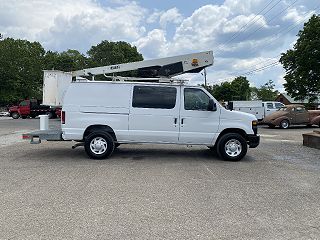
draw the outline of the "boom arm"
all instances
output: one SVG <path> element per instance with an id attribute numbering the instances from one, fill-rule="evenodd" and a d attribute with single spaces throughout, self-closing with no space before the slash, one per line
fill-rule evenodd
<path id="1" fill-rule="evenodd" d="M 196 73 L 201 71 L 206 67 L 213 65 L 213 53 L 214 52 L 210 51 L 203 52 L 183 55 L 171 57 L 149 60 L 106 66 L 84 69 L 72 72 L 72 77 L 86 76 L 106 74 L 112 74 L 116 73 L 129 71 L 134 70 L 138 70 L 139 77 L 171 77 L 185 73 L 190 73 L 188 72 Z"/>

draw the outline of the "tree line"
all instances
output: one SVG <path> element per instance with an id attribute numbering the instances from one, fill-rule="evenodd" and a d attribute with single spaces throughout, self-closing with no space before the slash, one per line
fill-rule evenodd
<path id="1" fill-rule="evenodd" d="M 207 85 L 208 86 L 201 85 L 204 87 L 218 100 L 221 101 L 255 100 L 274 101 L 279 93 L 275 88 L 274 81 L 270 80 L 264 84 L 259 87 L 250 87 L 250 84 L 246 77 L 242 76 L 238 76 L 234 80 L 230 82 L 226 81 L 219 84 Z"/>
<path id="2" fill-rule="evenodd" d="M 26 40 L 7 38 L 0 41 L 0 105 L 10 104 L 26 98 L 32 98 L 42 99 L 43 69 L 53 70 L 70 71 L 93 67 L 123 63 L 143 60 L 143 56 L 137 50 L 135 46 L 131 46 L 129 43 L 121 41 L 115 42 L 104 41 L 90 48 L 85 55 L 76 50 L 69 50 L 61 52 L 46 51 L 39 42 L 31 42 Z"/>
<path id="3" fill-rule="evenodd" d="M 130 62 L 143 60 L 143 56 L 137 51 L 136 47 L 122 41 L 116 42 L 103 41 L 89 49 L 85 55 L 76 50 L 69 50 L 61 52 L 46 51 L 39 42 L 31 42 L 26 40 L 7 38 L 3 39 L 0 33 L 0 105 L 15 102 L 21 99 L 28 97 L 42 98 L 42 87 L 43 75 L 42 70 L 47 69 L 54 69 L 64 71 L 71 71 L 86 68 Z M 319 101 L 320 91 L 320 15 L 313 15 L 304 25 L 303 29 L 299 31 L 297 40 L 293 47 L 281 55 L 280 62 L 283 66 L 285 70 L 285 82 L 284 87 L 288 94 L 296 99 L 302 100 L 307 99 L 311 102 Z M 231 82 L 224 82 L 220 84 L 216 84 L 206 87 L 217 99 L 223 101 L 257 99 L 266 100 L 274 100 L 278 92 L 274 88 L 274 82 L 271 80 L 259 87 L 250 87 L 249 82 L 245 77 L 241 76 L 236 78 Z"/>

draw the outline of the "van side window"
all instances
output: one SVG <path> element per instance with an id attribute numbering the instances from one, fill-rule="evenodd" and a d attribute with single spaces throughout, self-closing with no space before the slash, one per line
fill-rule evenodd
<path id="1" fill-rule="evenodd" d="M 273 109 L 273 103 L 267 103 L 267 108 L 269 109 Z"/>
<path id="2" fill-rule="evenodd" d="M 133 92 L 133 96 L 132 107 L 139 108 L 147 108 L 168 109 L 172 109 L 175 107 L 176 103 L 176 99 L 177 89 L 174 87 L 167 87 L 147 86 L 134 86 Z"/>
<path id="3" fill-rule="evenodd" d="M 279 108 L 278 109 L 284 106 L 282 103 L 275 103 L 275 108 Z"/>
<path id="4" fill-rule="evenodd" d="M 209 99 L 210 99 L 208 95 L 200 89 L 192 88 L 185 88 L 184 91 L 184 106 L 185 110 L 205 110 L 206 112 L 209 103 Z"/>

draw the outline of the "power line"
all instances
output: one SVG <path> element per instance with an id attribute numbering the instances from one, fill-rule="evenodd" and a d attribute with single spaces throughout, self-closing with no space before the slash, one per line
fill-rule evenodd
<path id="1" fill-rule="evenodd" d="M 276 19 L 276 17 L 280 16 L 282 13 L 295 4 L 298 0 L 295 0 L 292 4 L 288 6 L 280 12 L 272 17 L 270 21 L 267 23 L 270 23 Z M 261 26 L 249 34 L 244 38 L 242 40 L 248 39 L 250 37 L 258 31 L 264 27 L 263 25 Z"/>
<path id="2" fill-rule="evenodd" d="M 306 16 L 306 17 L 300 20 L 296 23 L 294 23 L 290 25 L 285 28 L 280 29 L 277 33 L 276 33 L 272 35 L 277 35 L 281 33 L 282 32 L 288 33 L 289 32 L 296 27 L 300 25 L 300 23 L 306 20 L 306 18 L 309 18 L 310 13 L 308 13 L 304 15 Z M 295 0 L 295 1 L 284 9 L 279 13 L 273 16 L 269 23 L 275 20 L 275 16 L 276 17 L 280 15 L 298 1 L 299 0 Z M 243 39 L 241 40 L 245 40 L 251 36 L 255 33 L 262 28 L 264 27 L 262 26 L 261 26 L 253 32 L 248 35 Z M 268 40 L 266 40 L 268 41 L 263 43 L 268 43 L 272 42 L 281 37 L 282 36 L 275 36 L 275 38 L 272 38 Z M 230 46 L 231 47 L 233 47 L 240 43 L 235 43 Z M 320 5 L 317 5 L 315 9 L 313 11 L 317 10 L 320 6 Z M 222 51 L 217 51 L 216 54 L 217 56 L 219 52 L 221 52 Z M 291 27 L 292 26 L 294 27 Z"/>
<path id="3" fill-rule="evenodd" d="M 227 44 L 238 37 L 242 32 L 241 31 L 243 28 L 244 30 L 244 31 L 249 28 L 255 23 L 263 17 L 263 13 L 262 15 L 258 15 L 261 13 L 275 0 L 271 0 L 264 8 L 247 23 L 240 28 L 236 33 L 232 35 L 230 39 L 226 42 L 218 46 L 218 51 L 217 49 L 216 55 L 222 50 L 221 47 L 222 46 Z M 264 14 L 267 14 L 269 12 L 283 0 L 278 0 L 275 4 L 270 7 Z M 257 17 L 258 17 L 254 22 L 253 20 Z"/>
<path id="4" fill-rule="evenodd" d="M 234 39 L 241 33 L 240 31 L 250 24 L 254 19 L 260 15 L 260 13 L 261 13 L 275 0 L 271 0 L 266 6 L 265 4 L 265 7 L 261 10 L 251 19 L 238 30 L 238 32 L 235 32 L 227 42 L 223 44 L 226 44 L 233 40 Z"/>
<path id="5" fill-rule="evenodd" d="M 274 38 L 269 40 L 270 41 L 264 42 L 267 43 L 272 42 L 281 37 L 281 36 L 277 35 L 285 30 L 288 30 L 284 33 L 288 33 L 289 32 L 298 26 L 308 18 L 309 18 L 310 13 L 307 13 L 304 18 L 299 21 L 296 23 L 289 25 L 290 28 L 288 29 L 282 29 L 276 33 L 277 37 Z M 254 69 L 248 72 L 240 74 L 236 74 L 231 77 L 229 77 L 226 79 L 233 78 L 234 76 L 245 75 L 251 75 L 257 72 L 259 72 L 271 67 L 281 64 L 277 61 L 272 63 L 271 63 L 256 69 Z M 264 63 L 274 60 L 272 58 L 263 62 Z M 320 3 L 319 5 L 312 11 L 316 11 L 319 7 L 320 9 Z M 256 64 L 252 66 L 254 67 L 262 64 L 260 63 Z M 276 58 L 280 56 L 281 54 L 276 55 L 278 56 L 272 57 L 275 58 Z M 291 26 L 293 27 L 290 27 Z"/>

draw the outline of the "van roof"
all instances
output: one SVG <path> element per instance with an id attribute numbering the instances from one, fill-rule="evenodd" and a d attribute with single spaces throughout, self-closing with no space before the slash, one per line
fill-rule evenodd
<path id="1" fill-rule="evenodd" d="M 73 81 L 72 84 L 81 84 L 85 83 L 92 84 L 118 84 L 141 85 L 150 85 L 169 86 L 180 86 L 185 85 L 189 87 L 200 87 L 202 86 L 188 85 L 187 85 L 182 82 L 160 82 L 142 81 L 100 81 L 94 80 L 96 81 L 84 80 L 85 81 L 79 80 L 81 81 Z"/>

